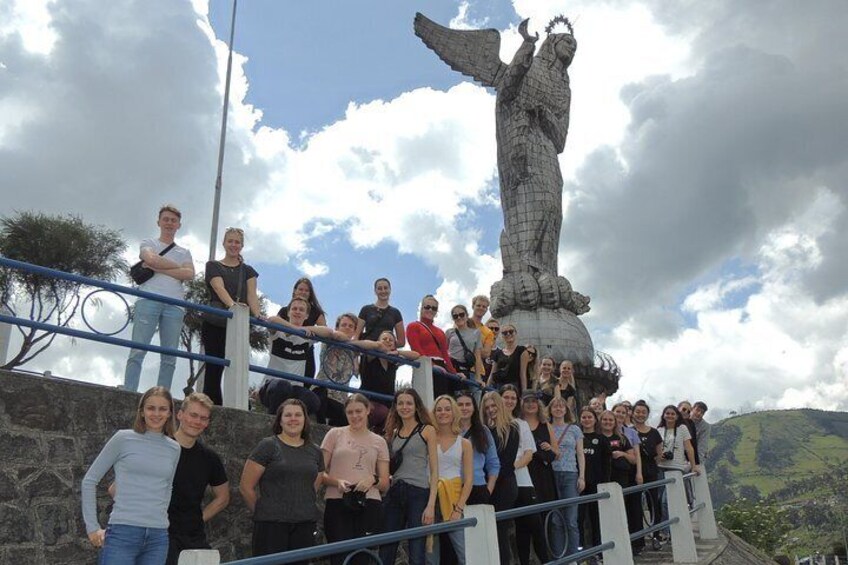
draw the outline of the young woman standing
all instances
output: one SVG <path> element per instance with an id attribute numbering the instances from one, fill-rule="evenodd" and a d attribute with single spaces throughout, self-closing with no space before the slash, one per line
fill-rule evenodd
<path id="1" fill-rule="evenodd" d="M 166 561 L 168 550 L 168 507 L 170 503 L 173 479 L 181 451 L 180 445 L 174 440 L 174 409 L 172 397 L 167 388 L 157 386 L 146 391 L 139 402 L 132 429 L 121 430 L 114 434 L 91 464 L 82 481 L 82 509 L 88 538 L 94 547 L 102 548 L 99 558 L 100 565 L 158 565 Z M 110 468 L 114 469 L 116 494 L 107 529 L 102 529 L 98 521 L 96 499 L 96 486 Z"/>
<path id="2" fill-rule="evenodd" d="M 468 500 L 468 504 L 491 504 L 490 499 L 500 472 L 500 463 L 494 439 L 490 430 L 483 423 L 475 400 L 471 391 L 464 390 L 456 393 L 456 400 L 460 415 L 460 427 L 465 438 L 472 442 L 473 454 L 473 465 L 474 479 L 471 493 Z"/>
<path id="3" fill-rule="evenodd" d="M 494 439 L 500 463 L 500 471 L 491 496 L 491 502 L 496 511 L 514 508 L 518 493 L 518 489 L 515 473 L 516 458 L 519 450 L 520 436 L 518 425 L 513 419 L 511 411 L 506 409 L 501 396 L 496 392 L 487 392 L 483 397 L 483 414 L 488 427 Z M 501 564 L 511 564 L 511 554 L 509 534 L 509 521 L 501 520 L 497 524 L 499 555 Z M 521 458 L 525 466 L 532 454 Z"/>
<path id="4" fill-rule="evenodd" d="M 404 388 L 396 393 L 386 421 L 385 436 L 397 468 L 391 469 L 391 485 L 384 498 L 384 533 L 431 524 L 434 522 L 439 473 L 436 431 L 432 424 L 431 417 L 417 392 L 411 388 Z M 423 565 L 425 561 L 425 538 L 408 539 L 408 560 L 411 565 Z M 395 563 L 398 543 L 380 546 L 380 558 L 383 563 Z"/>
<path id="5" fill-rule="evenodd" d="M 389 482 L 389 457 L 387 445 L 384 439 L 368 430 L 368 417 L 371 404 L 364 395 L 357 393 L 350 396 L 345 406 L 348 426 L 330 429 L 324 439 L 321 446 L 324 458 L 325 473 L 322 481 L 327 487 L 325 497 L 324 528 L 327 541 L 332 542 L 362 537 L 378 532 L 383 525 L 381 498 L 381 493 L 387 490 Z M 335 555 L 330 558 L 333 565 L 341 565 L 347 555 Z M 352 563 L 367 563 L 368 557 L 357 556 Z"/>
<path id="6" fill-rule="evenodd" d="M 279 406 L 272 428 L 274 435 L 260 441 L 245 463 L 239 488 L 246 505 L 253 514 L 254 524 L 252 542 L 253 557 L 313 546 L 315 542 L 315 528 L 319 515 L 316 492 L 321 483 L 324 461 L 320 449 L 310 441 L 310 426 L 306 407 L 302 401 L 295 399 L 288 399 Z"/>
<path id="7" fill-rule="evenodd" d="M 599 432 L 597 415 L 595 410 L 589 407 L 583 407 L 580 412 L 580 423 L 583 434 L 583 449 L 586 468 L 585 474 L 586 482 L 583 494 L 596 494 L 598 485 L 604 482 L 609 482 L 611 473 L 611 460 L 609 440 Z M 599 515 L 597 504 L 582 504 L 578 510 L 578 521 L 581 526 L 581 539 L 583 548 L 599 545 L 601 541 Z"/>
<path id="8" fill-rule="evenodd" d="M 438 516 L 443 521 L 452 521 L 461 519 L 473 485 L 473 462 L 472 447 L 470 441 L 462 437 L 460 426 L 460 414 L 456 403 L 452 396 L 443 395 L 434 400 L 433 417 L 436 427 L 438 462 Z M 459 529 L 446 534 L 454 548 L 452 553 L 447 543 L 440 543 L 440 560 L 427 560 L 433 563 L 449 564 L 454 563 L 465 564 L 465 540 L 464 529 Z"/>
<path id="9" fill-rule="evenodd" d="M 253 267 L 244 263 L 241 253 L 244 245 L 244 231 L 239 228 L 228 228 L 224 234 L 223 246 L 225 253 L 224 259 L 206 262 L 205 279 L 211 299 L 209 305 L 226 310 L 236 304 L 247 304 L 253 317 L 259 318 L 261 313 L 257 290 L 257 282 L 258 274 Z M 222 358 L 226 356 L 226 329 L 227 319 L 204 315 L 201 330 L 201 339 L 206 355 Z M 209 396 L 217 406 L 223 404 L 221 384 L 224 367 L 220 365 L 206 364 L 203 392 Z"/>
<path id="10" fill-rule="evenodd" d="M 448 329 L 445 333 L 448 344 L 448 350 L 452 363 L 458 372 L 482 384 L 483 380 L 484 368 L 482 358 L 482 336 L 480 330 L 469 326 L 469 318 L 467 308 L 463 305 L 455 305 L 451 311 L 454 327 Z"/>
<path id="11" fill-rule="evenodd" d="M 506 384 L 511 384 L 521 391 L 528 389 L 528 366 L 531 360 L 531 356 L 524 346 L 518 345 L 517 339 L 518 337 L 516 328 L 511 324 L 504 324 L 499 328 L 504 344 L 503 348 L 494 350 L 490 356 L 493 364 L 493 368 L 489 377 L 488 386 L 499 387 Z"/>
<path id="12" fill-rule="evenodd" d="M 552 420 L 553 436 L 560 453 L 552 465 L 558 498 L 565 499 L 576 497 L 585 489 L 586 469 L 583 442 L 583 434 L 579 425 L 575 424 L 573 416 L 564 397 L 554 397 L 549 405 Z M 571 506 L 561 509 L 566 523 L 558 531 L 567 531 L 567 543 L 554 536 L 552 547 L 555 558 L 575 553 L 580 543 L 580 530 L 578 526 L 578 506 Z"/>
<path id="13" fill-rule="evenodd" d="M 402 315 L 399 310 L 388 303 L 391 293 L 391 282 L 386 278 L 378 278 L 374 283 L 374 290 L 376 297 L 375 303 L 363 306 L 359 313 L 356 334 L 360 339 L 376 341 L 383 331 L 391 331 L 395 336 L 398 346 L 402 348 L 406 345 L 406 340 Z"/>

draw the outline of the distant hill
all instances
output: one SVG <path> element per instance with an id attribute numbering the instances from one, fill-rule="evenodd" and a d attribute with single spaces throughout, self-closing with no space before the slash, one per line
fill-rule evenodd
<path id="1" fill-rule="evenodd" d="M 835 543 L 842 543 L 848 510 L 848 413 L 803 409 L 760 412 L 731 417 L 713 425 L 708 464 L 711 491 L 716 508 L 741 497 L 775 503 L 785 509 L 794 529 L 789 535 L 785 550 L 802 552 L 818 550 L 830 552 Z"/>

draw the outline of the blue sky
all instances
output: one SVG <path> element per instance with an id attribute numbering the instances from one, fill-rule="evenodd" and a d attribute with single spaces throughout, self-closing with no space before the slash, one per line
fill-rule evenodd
<path id="1" fill-rule="evenodd" d="M 411 31 L 415 11 L 453 27 L 492 27 L 501 31 L 501 59 L 509 60 L 520 42 L 515 26 L 526 16 L 535 32 L 564 8 L 574 21 L 578 50 L 569 72 L 573 94 L 568 141 L 559 161 L 564 175 L 560 270 L 577 290 L 592 297 L 592 311 L 582 317 L 599 349 L 612 354 L 624 371 L 620 394 L 664 404 L 684 397 L 707 400 L 717 417 L 731 411 L 797 406 L 848 409 L 848 156 L 845 0 L 827 0 L 804 6 L 785 0 L 765 5 L 724 0 L 698 4 L 634 0 L 529 0 L 401 2 L 288 2 L 241 0 L 236 25 L 236 50 L 220 226 L 238 225 L 247 229 L 245 256 L 260 272 L 260 288 L 275 304 L 286 303 L 294 279 L 309 273 L 331 318 L 372 301 L 372 280 L 387 275 L 394 283 L 393 301 L 410 321 L 423 294 L 434 292 L 446 307 L 488 290 L 501 271 L 497 240 L 502 224 L 496 175 L 493 94 L 448 69 Z M 0 199 L 0 216 L 20 210 L 75 214 L 120 230 L 132 246 L 155 233 L 155 209 L 172 201 L 186 212 L 179 240 L 193 251 L 199 271 L 207 255 L 231 3 L 226 0 L 0 0 L 0 182 L 15 189 Z M 120 383 L 126 352 L 60 340 L 27 367 L 109 384 Z M 121 305 L 108 300 L 95 321 L 116 327 Z M 149 359 L 142 378 L 153 381 L 157 362 Z"/>

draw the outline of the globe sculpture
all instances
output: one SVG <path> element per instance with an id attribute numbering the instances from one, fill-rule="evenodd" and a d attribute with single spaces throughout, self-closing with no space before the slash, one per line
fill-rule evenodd
<path id="1" fill-rule="evenodd" d="M 608 356 L 596 357 L 590 335 L 578 316 L 589 311 L 589 297 L 574 291 L 569 280 L 558 273 L 558 253 L 562 214 L 562 179 L 558 156 L 564 149 L 568 131 L 571 95 L 568 71 L 577 47 L 570 21 L 561 15 L 554 18 L 546 28 L 547 35 L 536 54 L 536 44 L 540 36 L 528 34 L 528 19 L 518 25 L 523 41 L 508 65 L 500 60 L 500 33 L 496 30 L 455 30 L 439 25 L 419 13 L 414 19 L 415 34 L 451 68 L 496 91 L 496 116 L 497 160 L 504 227 L 499 237 L 504 276 L 491 287 L 491 313 L 502 323 L 513 323 L 518 330 L 521 342 L 537 344 L 540 356 L 551 355 L 558 361 L 568 359 L 575 363 L 578 377 L 592 381 L 579 386 L 586 393 L 617 390 L 618 368 Z M 606 369 L 610 364 L 616 368 L 613 372 Z"/>

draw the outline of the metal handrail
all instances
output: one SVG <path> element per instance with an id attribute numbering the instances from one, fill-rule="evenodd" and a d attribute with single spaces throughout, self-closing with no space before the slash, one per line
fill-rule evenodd
<path id="1" fill-rule="evenodd" d="M 203 312 L 214 314 L 228 318 L 232 318 L 233 314 L 228 310 L 216 308 L 206 305 L 173 298 L 113 283 L 90 278 L 7 258 L 0 256 L 0 265 L 19 269 L 43 276 L 47 276 L 78 283 L 101 288 L 115 292 L 127 294 L 185 308 L 189 308 Z"/>
<path id="2" fill-rule="evenodd" d="M 622 489 L 622 494 L 625 495 L 641 492 L 676 482 L 676 478 L 669 478 L 661 479 L 640 485 L 635 485 L 628 487 Z"/>
<path id="3" fill-rule="evenodd" d="M 115 345 L 133 349 L 137 349 L 199 361 L 210 364 L 226 366 L 231 365 L 229 360 L 196 353 L 149 344 L 140 343 L 120 338 L 82 331 L 71 328 L 0 314 L 0 323 L 29 327 L 57 334 Z"/>
<path id="4" fill-rule="evenodd" d="M 540 503 L 533 505 L 499 511 L 495 513 L 496 521 L 507 520 L 543 512 L 569 506 L 582 504 L 595 501 L 609 499 L 611 493 L 603 492 L 564 499 Z"/>
<path id="5" fill-rule="evenodd" d="M 657 523 L 629 535 L 631 541 L 635 540 L 657 531 L 665 529 L 671 525 L 680 522 L 680 518 L 676 516 Z"/>
<path id="6" fill-rule="evenodd" d="M 302 337 L 303 338 L 328 344 L 332 346 L 355 351 L 359 353 L 389 360 L 400 365 L 408 365 L 416 368 L 420 367 L 420 362 L 399 356 L 389 355 L 380 351 L 367 349 L 345 342 L 314 335 L 308 335 L 304 330 L 271 322 L 257 318 L 251 316 L 250 323 L 268 329 Z"/>
<path id="7" fill-rule="evenodd" d="M 455 373 L 451 373 L 442 367 L 434 365 L 432 369 L 434 374 L 438 374 L 448 378 L 450 380 L 467 385 L 473 386 L 485 391 L 496 391 L 497 389 L 479 383 L 462 375 Z"/>
<path id="8" fill-rule="evenodd" d="M 562 565 L 569 564 L 573 562 L 577 562 L 599 554 L 605 551 L 615 548 L 616 544 L 612 541 L 610 541 L 597 546 L 579 551 L 570 555 L 566 555 L 557 559 L 546 563 L 545 565 Z"/>
<path id="9" fill-rule="evenodd" d="M 703 509 L 706 507 L 706 503 L 702 501 L 702 502 L 699 503 L 693 506 L 689 511 L 690 515 Z"/>
<path id="10" fill-rule="evenodd" d="M 248 368 L 251 371 L 271 376 L 299 382 L 339 391 L 351 393 L 360 393 L 368 397 L 386 401 L 393 402 L 394 398 L 393 396 L 338 384 L 331 381 L 323 381 L 269 368 L 251 364 Z"/>
<path id="11" fill-rule="evenodd" d="M 398 542 L 410 539 L 454 531 L 477 526 L 477 518 L 466 518 L 458 520 L 425 526 L 421 526 L 393 532 L 378 534 L 326 544 L 314 547 L 288 551 L 275 554 L 248 558 L 227 562 L 226 565 L 277 565 L 325 557 L 330 555 Z"/>

